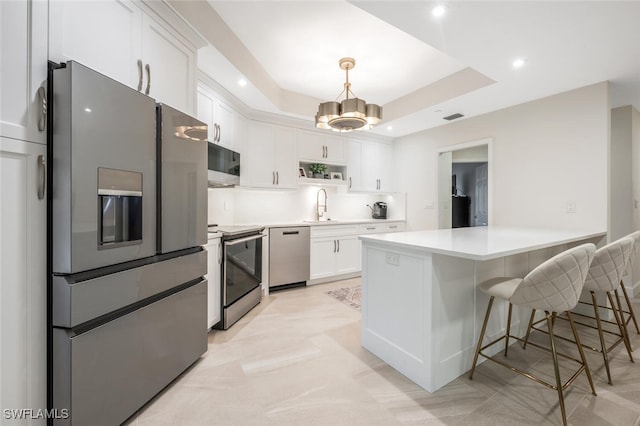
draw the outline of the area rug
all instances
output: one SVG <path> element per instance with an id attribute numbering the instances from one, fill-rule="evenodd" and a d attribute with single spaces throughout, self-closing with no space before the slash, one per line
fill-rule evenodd
<path id="1" fill-rule="evenodd" d="M 343 288 L 329 291 L 326 294 L 346 304 L 359 311 L 361 310 L 361 285 L 356 286 Z"/>

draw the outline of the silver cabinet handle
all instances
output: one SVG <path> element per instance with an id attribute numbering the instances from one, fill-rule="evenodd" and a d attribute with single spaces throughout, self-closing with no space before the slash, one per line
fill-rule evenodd
<path id="1" fill-rule="evenodd" d="M 39 175 L 38 198 L 40 200 L 44 199 L 46 186 L 46 165 L 45 160 L 43 155 L 39 155 L 37 158 L 37 162 L 39 171 Z"/>
<path id="2" fill-rule="evenodd" d="M 279 171 L 276 171 L 276 185 L 279 185 Z"/>
<path id="3" fill-rule="evenodd" d="M 213 125 L 213 130 L 214 134 L 213 137 L 213 141 L 214 143 L 217 142 L 218 138 L 218 126 L 215 122 Z"/>
<path id="4" fill-rule="evenodd" d="M 349 181 L 348 188 L 351 189 L 352 185 L 352 179 L 353 178 L 349 177 Z"/>
<path id="5" fill-rule="evenodd" d="M 274 170 L 272 173 L 272 185 L 275 185 L 276 180 L 275 175 L 276 172 Z"/>
<path id="6" fill-rule="evenodd" d="M 328 158 L 328 146 L 325 146 L 325 150 L 326 154 L 325 153 L 325 158 Z"/>
<path id="7" fill-rule="evenodd" d="M 370 230 L 374 230 L 377 228 L 373 227 L 368 227 L 365 229 Z"/>
<path id="8" fill-rule="evenodd" d="M 145 94 L 148 95 L 149 95 L 150 91 L 151 80 L 150 71 L 150 65 L 146 63 L 145 68 L 147 75 L 147 85 L 145 90 Z"/>
<path id="9" fill-rule="evenodd" d="M 396 225 L 389 225 L 390 230 L 391 229 L 395 229 L 399 227 Z"/>
<path id="10" fill-rule="evenodd" d="M 139 58 L 137 62 L 138 68 L 139 79 L 138 84 L 137 91 L 139 91 L 139 93 L 142 89 L 143 79 L 143 65 L 141 60 Z"/>
<path id="11" fill-rule="evenodd" d="M 44 131 L 46 126 L 47 106 L 47 101 L 46 90 L 44 86 L 40 86 L 37 92 L 40 99 L 40 107 L 41 113 L 38 122 L 38 131 Z"/>
<path id="12" fill-rule="evenodd" d="M 340 249 L 340 240 L 337 240 L 337 250 L 339 253 Z"/>
<path id="13" fill-rule="evenodd" d="M 218 264 L 222 264 L 222 245 L 220 241 L 218 244 Z"/>
<path id="14" fill-rule="evenodd" d="M 334 242 L 334 248 L 333 252 L 336 253 L 337 251 L 337 244 L 336 240 L 332 241 Z"/>
<path id="15" fill-rule="evenodd" d="M 220 142 L 221 138 L 221 126 L 218 124 L 216 124 L 218 131 L 218 136 L 217 141 Z"/>

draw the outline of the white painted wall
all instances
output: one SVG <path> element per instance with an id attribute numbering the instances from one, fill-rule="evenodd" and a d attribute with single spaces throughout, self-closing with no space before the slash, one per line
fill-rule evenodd
<path id="1" fill-rule="evenodd" d="M 609 130 L 609 114 L 608 83 L 604 82 L 424 131 L 397 139 L 394 143 L 394 188 L 406 191 L 407 223 L 409 230 L 436 229 L 437 223 L 437 151 L 443 147 L 486 138 L 493 138 L 493 198 L 489 209 L 493 211 L 493 224 L 500 225 L 535 226 L 577 229 L 587 227 L 607 230 Z M 576 202 L 576 213 L 566 213 L 567 202 Z"/>
<path id="2" fill-rule="evenodd" d="M 264 224 L 295 223 L 313 219 L 316 206 L 317 194 L 320 187 L 313 185 L 302 185 L 296 190 L 272 190 L 241 188 L 242 187 L 231 188 L 209 189 L 208 217 L 209 223 L 226 224 Z M 388 219 L 405 220 L 405 195 L 400 193 L 390 194 L 369 194 L 347 193 L 345 187 L 326 186 L 327 197 L 327 211 L 326 216 L 335 220 L 358 220 L 371 218 L 371 210 L 365 205 L 384 200 L 388 205 Z"/>

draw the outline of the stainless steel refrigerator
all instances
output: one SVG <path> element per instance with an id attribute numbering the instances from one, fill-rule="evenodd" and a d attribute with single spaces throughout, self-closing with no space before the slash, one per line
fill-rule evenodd
<path id="1" fill-rule="evenodd" d="M 201 356 L 207 349 L 207 258 L 202 246 L 207 243 L 207 156 L 206 125 L 149 97 L 71 60 L 59 67 L 52 65 L 49 75 L 51 113 L 49 143 L 52 186 L 49 213 L 49 302 L 50 321 L 49 348 L 49 403 L 52 408 L 68 410 L 69 417 L 55 420 L 54 424 L 109 425 L 122 423 Z"/>

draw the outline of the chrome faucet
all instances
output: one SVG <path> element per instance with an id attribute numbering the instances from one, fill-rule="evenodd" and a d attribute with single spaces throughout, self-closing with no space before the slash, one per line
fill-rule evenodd
<path id="1" fill-rule="evenodd" d="M 327 198 L 328 200 L 327 194 L 324 188 L 320 188 L 317 193 L 316 214 L 316 221 L 319 221 L 323 214 L 327 212 Z M 320 205 L 320 193 L 323 192 L 324 194 L 324 204 Z M 320 211 L 321 206 L 323 208 L 323 212 Z"/>

